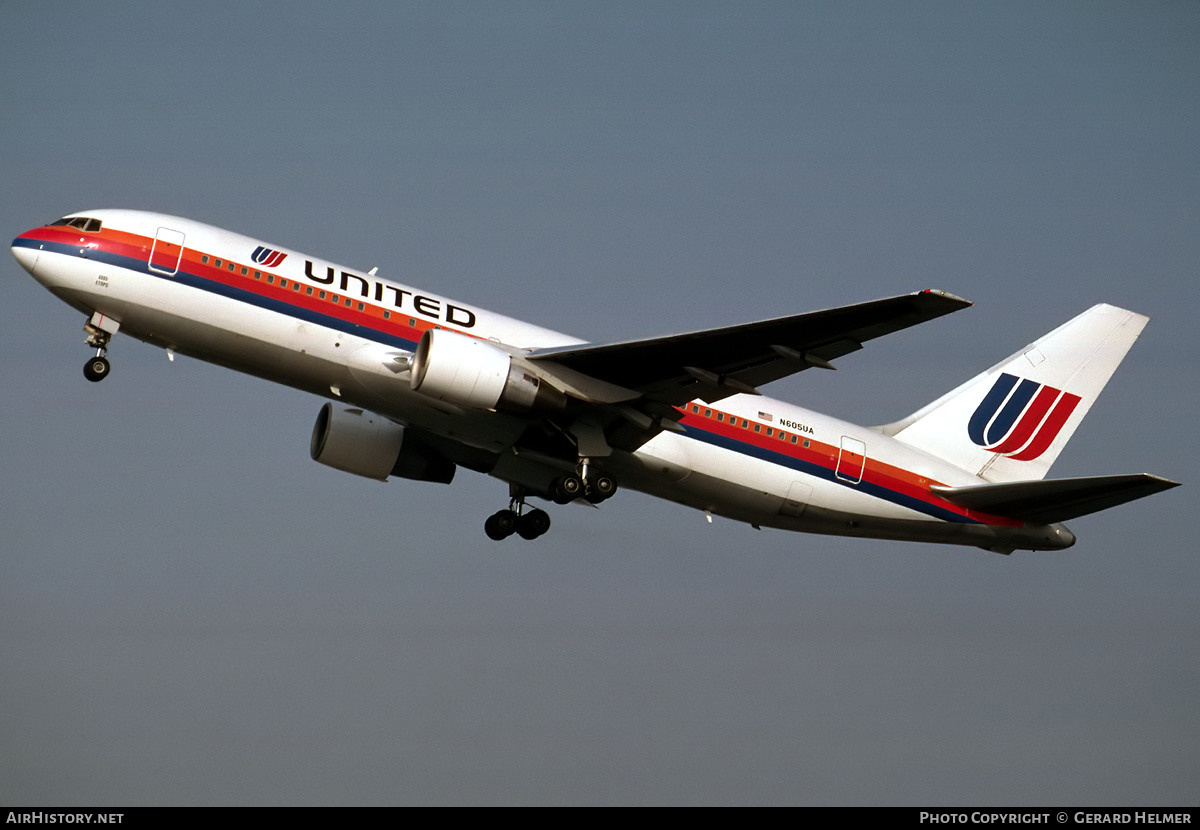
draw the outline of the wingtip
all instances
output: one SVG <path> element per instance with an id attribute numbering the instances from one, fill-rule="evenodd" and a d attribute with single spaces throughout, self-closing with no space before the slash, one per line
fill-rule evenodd
<path id="1" fill-rule="evenodd" d="M 973 306 L 973 302 L 949 292 L 937 289 L 926 289 L 916 293 L 919 295 L 932 295 L 950 301 L 963 307 Z"/>

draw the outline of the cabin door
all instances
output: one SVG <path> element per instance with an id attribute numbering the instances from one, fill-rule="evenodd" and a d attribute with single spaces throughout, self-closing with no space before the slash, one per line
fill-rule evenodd
<path id="1" fill-rule="evenodd" d="M 169 228 L 159 227 L 150 254 L 148 265 L 151 271 L 167 275 L 173 275 L 177 272 L 183 249 L 185 237 L 184 233 Z"/>
<path id="2" fill-rule="evenodd" d="M 866 450 L 865 443 L 858 439 L 847 436 L 843 436 L 841 440 L 841 447 L 837 463 L 836 474 L 837 478 L 847 482 L 856 484 L 861 481 L 866 458 Z"/>

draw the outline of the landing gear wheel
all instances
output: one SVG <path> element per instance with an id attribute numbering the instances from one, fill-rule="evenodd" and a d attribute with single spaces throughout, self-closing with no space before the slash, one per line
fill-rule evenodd
<path id="1" fill-rule="evenodd" d="M 517 532 L 524 540 L 532 540 L 544 534 L 550 528 L 550 516 L 544 511 L 537 508 L 519 517 L 517 521 Z"/>
<path id="2" fill-rule="evenodd" d="M 519 517 L 513 510 L 502 510 L 489 517 L 485 522 L 484 530 L 487 536 L 494 541 L 501 541 L 511 535 L 517 530 Z"/>
<path id="3" fill-rule="evenodd" d="M 102 356 L 97 356 L 88 360 L 83 369 L 84 375 L 87 380 L 93 382 L 98 382 L 107 377 L 110 371 L 110 364 L 106 357 Z"/>
<path id="4" fill-rule="evenodd" d="M 586 497 L 592 504 L 597 504 L 609 498 L 616 492 L 617 486 L 616 482 L 612 477 L 601 474 L 587 481 L 586 488 Z"/>
<path id="5" fill-rule="evenodd" d="M 110 364 L 106 358 L 107 346 L 120 324 L 98 312 L 94 312 L 84 326 L 84 330 L 87 335 L 86 341 L 87 345 L 95 350 L 94 357 L 88 360 L 84 367 L 84 374 L 86 379 L 91 382 L 98 382 L 108 375 L 110 370 Z"/>
<path id="6" fill-rule="evenodd" d="M 583 495 L 585 488 L 583 480 L 579 477 L 574 475 L 564 475 L 556 480 L 553 485 L 553 500 L 559 504 L 567 504 Z"/>

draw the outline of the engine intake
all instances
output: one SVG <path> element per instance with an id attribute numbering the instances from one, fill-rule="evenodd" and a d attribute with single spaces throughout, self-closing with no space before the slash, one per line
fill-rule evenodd
<path id="1" fill-rule="evenodd" d="M 511 355 L 489 342 L 442 329 L 430 329 L 423 334 L 412 361 L 411 389 L 424 395 L 469 409 L 484 410 L 502 409 L 511 411 L 560 410 L 566 406 L 566 395 L 536 374 L 513 364 Z"/>
<path id="2" fill-rule="evenodd" d="M 310 445 L 310 456 L 317 462 L 357 475 L 382 481 L 391 476 L 448 484 L 452 481 L 457 467 L 454 463 L 429 449 L 408 434 L 405 427 L 384 417 L 359 408 L 339 407 L 327 402 L 320 411 L 315 422 Z"/>

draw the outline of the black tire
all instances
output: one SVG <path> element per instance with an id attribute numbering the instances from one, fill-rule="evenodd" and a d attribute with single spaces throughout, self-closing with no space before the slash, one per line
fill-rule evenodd
<path id="1" fill-rule="evenodd" d="M 584 494 L 584 483 L 580 478 L 574 475 L 565 475 L 556 480 L 554 484 L 554 502 L 561 504 L 568 504 Z"/>
<path id="2" fill-rule="evenodd" d="M 507 538 L 516 530 L 518 518 L 512 510 L 502 510 L 489 517 L 485 522 L 485 534 L 494 541 L 500 541 Z"/>
<path id="3" fill-rule="evenodd" d="M 616 482 L 612 477 L 605 475 L 600 475 L 588 481 L 587 486 L 587 497 L 590 502 L 597 504 L 609 498 L 616 492 L 617 486 Z"/>
<path id="4" fill-rule="evenodd" d="M 533 540 L 546 533 L 550 526 L 550 517 L 544 510 L 534 509 L 520 517 L 517 524 L 517 532 L 524 540 Z"/>
<path id="5" fill-rule="evenodd" d="M 85 363 L 83 371 L 86 379 L 91 382 L 98 382 L 107 377 L 110 371 L 110 363 L 104 356 L 97 356 L 90 359 Z"/>

